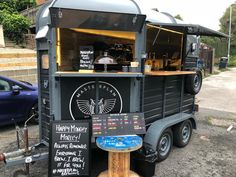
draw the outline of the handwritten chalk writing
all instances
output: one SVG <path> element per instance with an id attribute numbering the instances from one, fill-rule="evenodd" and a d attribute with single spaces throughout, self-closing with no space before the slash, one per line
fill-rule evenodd
<path id="1" fill-rule="evenodd" d="M 63 141 L 70 141 L 79 142 L 81 134 L 78 134 L 78 136 L 76 135 L 72 135 L 60 134 L 60 140 Z"/>
<path id="2" fill-rule="evenodd" d="M 94 68 L 92 64 L 94 59 L 94 51 L 92 46 L 80 46 L 80 69 L 92 69 Z"/>
<path id="3" fill-rule="evenodd" d="M 67 126 L 57 125 L 56 126 L 56 132 L 59 133 L 63 132 L 64 133 L 68 132 L 69 133 L 86 133 L 87 131 L 87 127 L 82 127 L 74 125 Z"/>
<path id="4" fill-rule="evenodd" d="M 62 162 L 67 161 L 66 158 L 67 157 L 61 157 L 55 156 L 54 159 L 55 162 Z"/>
<path id="5" fill-rule="evenodd" d="M 54 148 L 61 149 L 68 149 L 69 148 L 68 144 L 62 144 L 54 143 Z"/>
<path id="6" fill-rule="evenodd" d="M 70 143 L 69 146 L 69 148 L 73 149 L 71 148 L 80 149 L 87 149 L 87 144 L 76 144 Z"/>
<path id="7" fill-rule="evenodd" d="M 61 151 L 57 150 L 56 152 L 56 156 L 60 155 L 63 156 L 68 156 L 68 155 L 72 156 L 76 156 L 77 152 L 76 154 L 76 151 L 70 152 L 72 151 L 68 151 L 64 152 L 66 151 Z"/>
<path id="8" fill-rule="evenodd" d="M 84 158 L 78 157 L 73 157 L 72 160 L 72 162 L 84 162 Z"/>
<path id="9" fill-rule="evenodd" d="M 79 170 L 71 168 L 67 168 L 65 169 L 59 169 L 53 170 L 53 172 L 54 174 L 59 173 L 61 174 L 61 176 L 76 175 L 80 175 L 80 174 Z"/>
<path id="10" fill-rule="evenodd" d="M 64 167 L 68 168 L 71 168 L 71 163 L 64 163 L 63 167 L 66 168 Z"/>
<path id="11" fill-rule="evenodd" d="M 89 145 L 91 140 L 89 126 L 89 122 L 79 121 L 66 121 L 64 122 L 53 122 L 52 126 L 52 136 L 50 144 L 51 144 L 50 155 L 51 162 L 50 163 L 50 167 L 49 176 L 54 177 L 63 176 L 67 177 L 76 176 L 89 176 Z"/>
<path id="12" fill-rule="evenodd" d="M 63 164 L 60 162 L 58 164 L 57 162 L 57 167 L 59 167 Z"/>
<path id="13" fill-rule="evenodd" d="M 95 52 L 93 51 L 80 51 L 80 54 L 85 55 L 89 54 L 93 54 Z"/>

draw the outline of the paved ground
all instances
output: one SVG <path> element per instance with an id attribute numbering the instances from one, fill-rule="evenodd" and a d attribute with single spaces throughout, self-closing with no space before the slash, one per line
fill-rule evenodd
<path id="1" fill-rule="evenodd" d="M 202 90 L 198 95 L 197 97 L 201 107 L 216 110 L 236 113 L 236 68 L 234 68 L 229 71 L 222 72 L 218 75 L 214 75 L 205 79 L 204 78 L 204 83 L 202 89 Z"/>
<path id="2" fill-rule="evenodd" d="M 236 69 L 232 69 L 231 71 L 227 71 L 220 74 L 209 77 L 204 80 L 203 88 L 201 92 L 197 97 L 200 107 L 200 111 L 197 115 L 198 125 L 198 129 L 194 132 L 191 140 L 188 146 L 184 148 L 178 148 L 174 147 L 168 159 L 156 165 L 155 177 L 232 177 L 236 177 L 236 113 L 235 106 L 236 94 L 233 93 L 233 88 L 236 89 Z M 15 140 L 14 127 L 11 126 L 0 130 L 0 151 L 9 151 L 16 149 Z M 44 161 L 35 163 L 31 167 L 31 175 L 34 177 L 47 177 L 47 162 Z M 19 169 L 19 166 L 5 168 L 1 162 L 0 165 L 0 176 L 6 176 L 10 176 L 15 169 Z M 37 142 L 37 126 L 30 126 L 31 143 Z M 102 160 L 107 155 L 100 151 L 91 155 L 96 158 L 99 156 Z M 98 165 L 102 164 L 100 160 L 99 163 L 93 164 L 93 170 L 98 169 Z M 231 125 L 235 127 L 228 133 L 227 128 Z M 107 163 L 103 161 L 104 164 Z"/>
<path id="3" fill-rule="evenodd" d="M 201 92 L 197 96 L 197 101 L 200 106 L 199 112 L 197 115 L 198 125 L 198 129 L 194 131 L 193 136 L 188 146 L 184 148 L 178 148 L 174 147 L 173 150 L 168 159 L 158 164 L 156 170 L 156 177 L 232 177 L 236 177 L 236 103 L 236 68 L 223 72 L 217 75 L 210 76 L 204 80 Z M 227 132 L 227 128 L 231 125 L 235 127 L 229 132 Z"/>

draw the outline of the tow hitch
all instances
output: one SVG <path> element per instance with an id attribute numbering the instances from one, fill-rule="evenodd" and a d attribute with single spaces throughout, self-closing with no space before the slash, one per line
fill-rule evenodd
<path id="1" fill-rule="evenodd" d="M 25 121 L 24 126 L 25 127 L 21 128 L 17 125 L 15 124 L 16 129 L 16 133 L 17 145 L 18 150 L 10 152 L 4 153 L 0 153 L 0 161 L 4 162 L 6 166 L 10 166 L 22 164 L 25 164 L 25 170 L 19 170 L 15 171 L 13 176 L 16 177 L 20 176 L 25 175 L 25 177 L 29 177 L 30 176 L 29 172 L 30 164 L 37 161 L 42 160 L 44 160 L 48 158 L 48 149 L 46 145 L 42 143 L 36 144 L 30 147 L 29 144 L 28 128 L 27 124 L 35 115 L 34 113 L 30 118 Z M 20 146 L 21 142 L 23 142 L 23 147 Z"/>

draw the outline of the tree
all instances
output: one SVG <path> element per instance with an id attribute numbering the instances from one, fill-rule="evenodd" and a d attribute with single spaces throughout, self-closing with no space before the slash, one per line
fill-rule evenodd
<path id="1" fill-rule="evenodd" d="M 1 9 L 2 11 L 5 6 L 6 10 L 10 10 L 9 9 L 12 11 L 19 12 L 26 9 L 30 7 L 32 7 L 36 5 L 36 1 L 34 0 L 0 0 L 0 11 Z"/>
<path id="2" fill-rule="evenodd" d="M 235 3 L 231 5 L 232 9 L 232 19 L 231 28 L 232 26 L 231 31 L 231 55 L 236 55 L 236 34 L 235 36 L 236 32 L 236 1 Z M 220 31 L 226 33 L 227 35 L 229 31 L 229 27 L 230 11 L 230 7 L 228 7 L 225 12 L 223 16 L 221 17 L 220 22 Z"/>
<path id="3" fill-rule="evenodd" d="M 182 21 L 183 21 L 183 19 L 178 13 L 174 18 L 178 19 Z"/>
<path id="4" fill-rule="evenodd" d="M 30 25 L 30 21 L 25 17 L 20 14 L 19 15 L 19 11 L 24 10 L 25 8 L 33 6 L 35 4 L 35 0 L 0 0 L 0 24 L 2 24 L 4 29 L 4 35 L 10 39 L 13 40 L 17 43 L 21 43 L 23 40 L 23 34 L 27 33 L 28 28 L 29 30 Z"/>
<path id="5" fill-rule="evenodd" d="M 227 40 L 226 38 L 222 38 L 214 37 L 216 38 L 209 36 L 211 37 L 206 36 L 202 36 L 201 38 L 201 42 L 210 46 L 214 48 L 215 48 L 215 56 L 219 58 L 219 57 L 226 56 L 227 56 Z"/>
<path id="6" fill-rule="evenodd" d="M 35 0 L 17 0 L 16 3 L 16 9 L 18 12 L 28 8 L 31 7 L 35 6 L 36 4 Z"/>
<path id="7" fill-rule="evenodd" d="M 223 39 L 218 38 L 206 37 L 202 37 L 201 39 L 203 43 L 207 44 L 215 48 L 215 53 L 216 57 L 218 57 L 227 56 L 227 52 L 228 48 L 227 47 L 228 43 L 228 39 L 226 38 L 221 38 Z M 231 37 L 232 35 L 231 42 L 231 48 L 230 57 L 231 55 L 230 61 L 230 65 L 232 65 L 236 66 L 236 25 L 236 1 L 233 5 L 232 3 L 232 28 Z M 220 20 L 220 32 L 227 34 L 229 33 L 229 23 L 230 7 L 228 7 L 223 15 Z"/>
<path id="8" fill-rule="evenodd" d="M 27 33 L 27 29 L 28 30 L 30 25 L 30 21 L 28 19 L 21 15 L 17 13 L 9 13 L 6 11 L 0 11 L 0 24 L 2 24 L 4 28 L 4 35 L 10 39 L 15 41 L 18 44 L 23 42 L 23 34 Z"/>

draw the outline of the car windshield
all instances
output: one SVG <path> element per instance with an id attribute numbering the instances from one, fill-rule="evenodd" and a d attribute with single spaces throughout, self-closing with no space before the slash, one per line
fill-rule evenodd
<path id="1" fill-rule="evenodd" d="M 32 84 L 26 81 L 21 81 L 20 79 L 20 83 L 21 82 L 28 85 L 32 86 Z"/>

